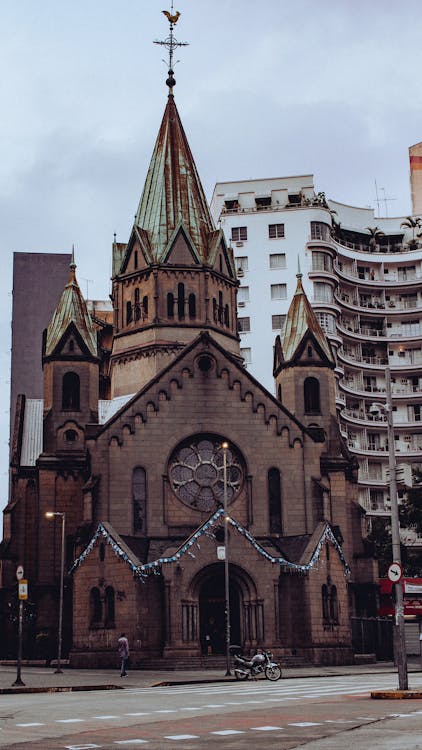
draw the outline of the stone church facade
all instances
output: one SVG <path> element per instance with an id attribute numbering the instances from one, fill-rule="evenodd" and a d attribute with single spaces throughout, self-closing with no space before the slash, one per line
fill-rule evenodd
<path id="1" fill-rule="evenodd" d="M 12 453 L 12 498 L 4 513 L 4 537 L 0 550 L 2 565 L 2 627 L 6 636 L 13 631 L 7 613 L 14 609 L 16 563 L 22 563 L 29 581 L 32 610 L 26 626 L 27 651 L 37 655 L 42 634 L 53 644 L 57 625 L 57 598 L 60 557 L 59 522 L 46 519 L 46 511 L 66 514 L 66 562 L 64 638 L 71 665 L 115 665 L 117 637 L 122 630 L 129 636 L 133 665 L 163 656 L 169 661 L 224 651 L 224 564 L 218 556 L 227 523 L 229 538 L 231 641 L 247 649 L 268 646 L 278 655 L 301 654 L 315 663 L 342 663 L 352 660 L 351 614 L 374 614 L 375 567 L 362 537 L 362 511 L 357 502 L 357 467 L 340 434 L 336 417 L 333 354 L 302 288 L 300 273 L 282 339 L 277 339 L 274 351 L 275 398 L 245 370 L 240 353 L 236 311 L 237 282 L 232 252 L 220 230 L 215 228 L 173 96 L 174 79 L 169 79 L 170 92 L 129 243 L 113 243 L 112 318 L 91 316 L 78 286 L 73 258 L 68 281 L 42 342 L 44 399 L 18 398 Z M 226 494 L 227 516 L 221 511 Z"/>

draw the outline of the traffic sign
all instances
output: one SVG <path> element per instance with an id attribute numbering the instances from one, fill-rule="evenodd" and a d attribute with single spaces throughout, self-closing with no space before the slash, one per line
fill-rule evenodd
<path id="1" fill-rule="evenodd" d="M 19 581 L 18 588 L 18 594 L 19 600 L 27 600 L 28 598 L 28 581 L 23 579 Z"/>
<path id="2" fill-rule="evenodd" d="M 389 580 L 393 582 L 394 583 L 396 583 L 400 581 L 402 577 L 402 568 L 399 562 L 394 562 L 392 563 L 391 563 L 388 569 L 387 573 Z"/>
<path id="3" fill-rule="evenodd" d="M 22 580 L 24 575 L 24 570 L 22 565 L 18 565 L 16 569 L 16 577 L 18 581 Z"/>

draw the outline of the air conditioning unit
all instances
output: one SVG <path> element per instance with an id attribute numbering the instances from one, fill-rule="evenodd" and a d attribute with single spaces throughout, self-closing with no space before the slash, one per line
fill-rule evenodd
<path id="1" fill-rule="evenodd" d="M 244 276 L 244 272 L 240 267 L 237 271 L 237 275 L 238 277 L 242 277 Z"/>
<path id="2" fill-rule="evenodd" d="M 238 241 L 237 243 L 236 241 L 236 247 L 243 247 L 243 243 L 242 241 Z"/>
<path id="3" fill-rule="evenodd" d="M 239 301 L 238 303 L 238 307 L 245 307 L 245 302 L 243 301 Z"/>

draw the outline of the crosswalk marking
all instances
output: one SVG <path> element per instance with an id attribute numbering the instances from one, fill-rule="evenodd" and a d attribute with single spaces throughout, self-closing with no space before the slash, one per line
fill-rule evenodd
<path id="1" fill-rule="evenodd" d="M 273 726 L 264 726 L 260 727 L 252 727 L 251 730 L 256 731 L 276 731 L 283 730 L 283 727 Z"/>
<path id="2" fill-rule="evenodd" d="M 148 742 L 147 740 L 141 739 L 132 739 L 128 740 L 122 740 L 114 741 L 114 744 L 120 745 L 131 744 L 147 744 Z"/>
<path id="3" fill-rule="evenodd" d="M 186 734 L 184 735 L 177 735 L 165 736 L 165 739 L 176 740 L 176 741 L 180 740 L 195 739 L 200 737 L 197 735 Z"/>
<path id="4" fill-rule="evenodd" d="M 15 725 L 18 727 L 25 727 L 23 728 L 32 727 L 45 726 L 45 723 L 35 722 L 31 722 L 27 723 L 19 723 Z"/>
<path id="5" fill-rule="evenodd" d="M 214 731 L 210 732 L 210 734 L 217 735 L 228 736 L 226 735 L 242 734 L 246 732 L 239 730 L 233 730 L 229 729 L 227 730 L 222 730 Z"/>

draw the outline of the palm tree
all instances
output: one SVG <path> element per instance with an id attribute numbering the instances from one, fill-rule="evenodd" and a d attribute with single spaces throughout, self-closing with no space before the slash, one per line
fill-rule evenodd
<path id="1" fill-rule="evenodd" d="M 376 226 L 377 227 L 366 227 L 366 229 L 369 233 L 370 235 L 369 244 L 371 247 L 375 247 L 378 243 L 381 238 L 385 236 L 385 233 Z"/>
<path id="2" fill-rule="evenodd" d="M 422 223 L 420 218 L 415 218 L 408 216 L 399 226 L 409 228 L 412 230 L 412 238 L 408 242 L 409 247 L 415 247 L 417 243 L 415 236 L 415 230 L 422 228 Z M 418 233 L 416 237 L 421 237 L 422 233 Z"/>

